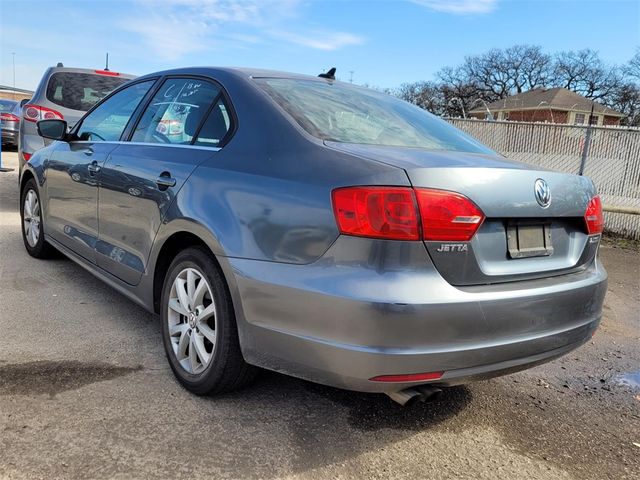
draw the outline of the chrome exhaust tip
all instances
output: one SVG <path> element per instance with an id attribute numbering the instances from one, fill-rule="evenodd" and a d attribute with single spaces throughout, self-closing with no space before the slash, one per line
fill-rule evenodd
<path id="1" fill-rule="evenodd" d="M 394 392 L 387 392 L 387 395 L 394 401 L 402 406 L 408 407 L 416 403 L 429 402 L 436 400 L 441 394 L 442 390 L 439 388 L 427 385 L 418 386 Z"/>

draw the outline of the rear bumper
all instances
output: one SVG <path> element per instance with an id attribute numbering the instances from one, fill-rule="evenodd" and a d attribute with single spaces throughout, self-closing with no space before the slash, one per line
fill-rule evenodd
<path id="1" fill-rule="evenodd" d="M 321 260 L 310 265 L 291 265 L 229 258 L 234 270 L 237 289 L 236 308 L 239 312 L 241 341 L 245 358 L 251 363 L 317 382 L 353 390 L 379 392 L 399 390 L 414 384 L 370 382 L 374 376 L 442 371 L 444 376 L 434 384 L 452 385 L 520 370 L 564 354 L 588 340 L 599 324 L 608 275 L 597 261 L 582 272 L 542 279 L 484 286 L 457 288 L 450 285 L 435 270 L 422 244 L 407 242 L 391 242 L 340 237 Z"/>
<path id="2" fill-rule="evenodd" d="M 17 145 L 18 143 L 18 134 L 19 134 L 18 130 L 8 129 L 2 128 L 1 131 L 2 138 L 1 141 L 2 144 L 6 144 Z"/>

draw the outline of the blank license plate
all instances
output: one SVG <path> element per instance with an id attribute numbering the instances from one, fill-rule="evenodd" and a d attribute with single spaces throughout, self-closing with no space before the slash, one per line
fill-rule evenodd
<path id="1" fill-rule="evenodd" d="M 511 258 L 522 258 L 540 256 L 548 256 L 552 254 L 553 250 L 550 225 L 538 223 L 514 223 L 507 226 L 507 235 L 508 253 Z"/>

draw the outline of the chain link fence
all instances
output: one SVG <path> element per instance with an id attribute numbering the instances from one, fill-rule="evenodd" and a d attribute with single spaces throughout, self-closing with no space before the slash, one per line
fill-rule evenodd
<path id="1" fill-rule="evenodd" d="M 555 124 L 463 119 L 446 119 L 451 123 L 474 137 L 489 147 L 511 159 L 553 170 L 577 174 L 582 173 L 593 180 L 603 201 L 605 212 L 605 231 L 640 240 L 640 130 L 617 127 L 593 127 Z"/>

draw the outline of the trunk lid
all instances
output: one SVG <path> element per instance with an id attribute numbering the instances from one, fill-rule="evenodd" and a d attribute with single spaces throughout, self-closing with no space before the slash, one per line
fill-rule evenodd
<path id="1" fill-rule="evenodd" d="M 458 192 L 472 200 L 483 212 L 486 218 L 470 242 L 425 241 L 425 245 L 439 273 L 453 285 L 477 285 L 544 277 L 581 271 L 594 260 L 600 235 L 589 236 L 585 228 L 584 215 L 588 202 L 596 193 L 592 182 L 586 177 L 540 169 L 499 156 L 451 152 L 435 152 L 412 148 L 343 144 L 326 142 L 327 146 L 355 155 L 396 166 L 405 170 L 414 188 L 430 188 Z M 542 207 L 536 198 L 535 186 L 538 179 L 544 180 L 548 186 L 551 198 L 548 206 Z M 545 248 L 541 249 L 525 247 L 537 246 L 541 243 Z"/>

